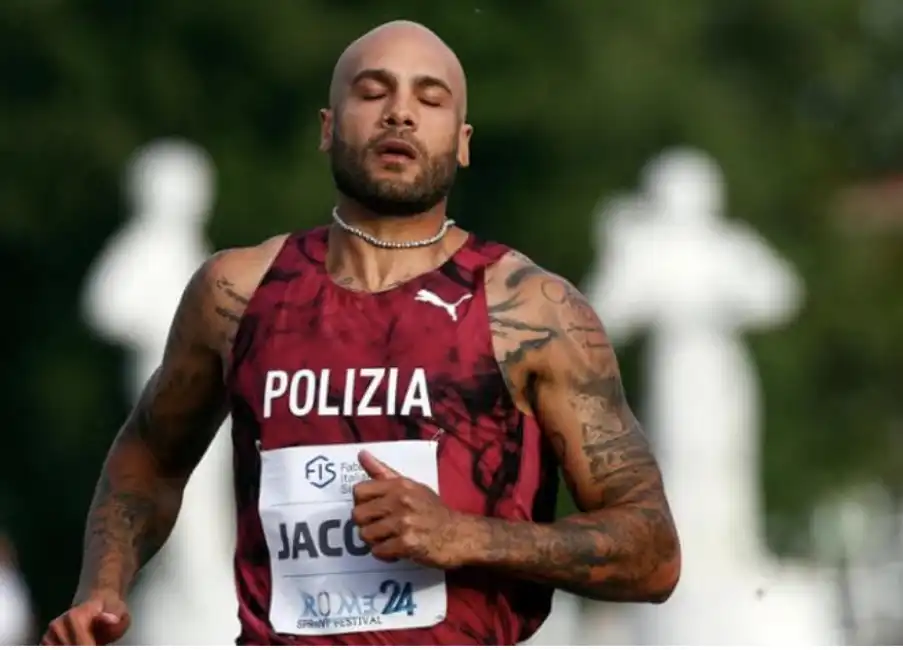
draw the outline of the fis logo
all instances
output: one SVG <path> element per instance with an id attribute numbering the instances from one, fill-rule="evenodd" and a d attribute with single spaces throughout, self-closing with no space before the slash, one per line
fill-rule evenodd
<path id="1" fill-rule="evenodd" d="M 320 489 L 324 488 L 330 484 L 336 479 L 337 475 L 335 468 L 335 464 L 326 457 L 322 455 L 318 455 L 305 464 L 305 477 L 310 484 L 315 487 Z"/>

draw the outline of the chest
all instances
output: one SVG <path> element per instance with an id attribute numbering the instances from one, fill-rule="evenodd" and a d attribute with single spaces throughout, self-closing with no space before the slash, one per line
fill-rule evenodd
<path id="1" fill-rule="evenodd" d="M 327 446 L 414 440 L 437 441 L 440 492 L 450 505 L 463 511 L 495 512 L 519 478 L 525 449 L 532 459 L 539 440 L 513 403 L 496 361 L 484 295 L 452 285 L 427 285 L 372 300 L 323 289 L 308 292 L 288 287 L 253 300 L 239 333 L 230 387 L 233 397 L 234 436 L 252 436 L 261 452 Z M 455 305 L 451 314 L 444 305 Z"/>
<path id="2" fill-rule="evenodd" d="M 319 373 L 327 369 L 331 377 L 342 376 L 346 387 L 353 380 L 371 380 L 388 390 L 422 380 L 423 376 L 438 377 L 444 375 L 461 376 L 490 349 L 488 321 L 484 297 L 476 290 L 451 286 L 426 288 L 422 285 L 376 295 L 358 294 L 323 285 L 313 296 L 308 297 L 300 287 L 287 289 L 283 299 L 261 305 L 257 313 L 267 333 L 265 341 L 260 342 L 260 358 L 266 366 L 303 369 Z M 381 368 L 383 373 L 370 372 Z"/>
<path id="3" fill-rule="evenodd" d="M 254 301 L 245 317 L 249 331 L 243 335 L 248 352 L 235 368 L 235 388 L 256 412 L 263 433 L 280 438 L 280 444 L 292 444 L 433 437 L 438 431 L 461 427 L 464 421 L 474 422 L 496 410 L 504 387 L 493 352 L 485 300 L 479 290 L 434 282 L 383 295 L 359 295 L 326 286 L 305 294 L 304 287 L 287 286 L 265 301 Z"/>

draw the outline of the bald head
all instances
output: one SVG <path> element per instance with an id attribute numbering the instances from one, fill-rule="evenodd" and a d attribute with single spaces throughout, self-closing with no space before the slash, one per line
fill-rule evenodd
<path id="1" fill-rule="evenodd" d="M 388 60 L 399 58 L 409 60 L 409 66 L 421 65 L 423 77 L 431 77 L 447 85 L 462 119 L 466 113 L 466 80 L 463 68 L 456 54 L 441 38 L 428 28 L 416 22 L 400 20 L 386 23 L 373 29 L 352 42 L 341 54 L 334 68 L 329 93 L 330 108 L 338 107 L 360 73 L 367 70 L 384 70 L 392 74 L 392 69 L 382 65 Z"/>
<path id="2" fill-rule="evenodd" d="M 339 192 L 378 215 L 397 216 L 423 214 L 445 201 L 453 185 L 457 169 L 469 165 L 469 145 L 472 129 L 466 122 L 466 84 L 463 69 L 456 55 L 436 34 L 421 25 L 406 21 L 395 21 L 378 27 L 359 38 L 346 48 L 336 64 L 330 88 L 329 107 L 321 111 L 321 150 L 329 154 L 334 180 Z"/>

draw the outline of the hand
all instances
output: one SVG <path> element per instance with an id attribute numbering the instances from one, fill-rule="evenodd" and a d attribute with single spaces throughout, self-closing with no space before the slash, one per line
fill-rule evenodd
<path id="1" fill-rule="evenodd" d="M 116 593 L 104 593 L 93 594 L 89 599 L 73 607 L 50 623 L 47 631 L 41 641 L 41 645 L 107 645 L 121 638 L 129 626 L 130 620 L 126 605 Z"/>
<path id="2" fill-rule="evenodd" d="M 373 556 L 385 561 L 409 559 L 422 565 L 445 569 L 454 569 L 464 564 L 462 539 L 466 539 L 466 532 L 461 529 L 465 516 L 450 510 L 433 490 L 422 484 L 402 476 L 367 452 L 363 450 L 359 456 L 359 463 L 372 479 L 356 484 L 353 493 L 355 505 L 351 517 L 359 528 L 361 539 L 369 545 Z"/>

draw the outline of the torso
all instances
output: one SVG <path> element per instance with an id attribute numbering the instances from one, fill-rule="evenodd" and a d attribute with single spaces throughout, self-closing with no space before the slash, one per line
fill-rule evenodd
<path id="1" fill-rule="evenodd" d="M 274 579 L 285 593 L 308 593 L 310 582 L 291 582 L 299 567 L 322 567 L 323 548 L 299 535 L 293 526 L 315 524 L 316 517 L 288 516 L 305 510 L 261 508 L 261 467 L 283 451 L 325 445 L 403 441 L 436 441 L 438 448 L 438 491 L 445 504 L 458 511 L 513 520 L 552 521 L 558 470 L 533 418 L 517 407 L 500 369 L 505 347 L 492 337 L 486 287 L 487 273 L 510 251 L 501 245 L 484 243 L 471 236 L 444 265 L 381 294 L 358 293 L 336 285 L 326 270 L 327 228 L 292 235 L 285 239 L 245 310 L 234 340 L 227 379 L 231 407 L 239 530 L 235 564 L 242 632 L 239 643 L 319 645 L 510 645 L 530 637 L 547 615 L 551 600 L 551 589 L 483 571 L 461 570 L 446 573 L 447 613 L 442 623 L 416 629 L 381 629 L 351 634 L 295 634 L 274 631 L 271 621 Z M 287 485 L 305 481 L 324 488 L 336 479 L 317 463 L 309 470 L 291 465 L 292 481 L 276 476 Z M 324 555 L 344 554 L 374 564 L 373 558 L 361 558 L 360 539 L 347 539 L 337 528 Z M 294 539 L 294 549 L 280 562 L 285 534 Z M 359 605 L 346 607 L 346 614 L 365 615 Z M 325 579 L 317 593 L 328 590 L 330 579 Z M 284 529 L 274 521 L 285 514 Z M 304 607 L 298 596 L 298 617 Z"/>

